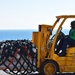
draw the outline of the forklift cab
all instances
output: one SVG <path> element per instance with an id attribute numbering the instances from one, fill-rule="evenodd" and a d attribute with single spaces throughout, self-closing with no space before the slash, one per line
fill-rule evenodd
<path id="1" fill-rule="evenodd" d="M 72 48 L 73 47 L 74 48 L 75 47 L 75 44 L 74 43 L 69 44 L 67 43 L 66 49 L 65 50 L 63 50 L 61 48 L 62 47 L 62 44 L 64 47 L 65 45 L 63 45 L 64 39 L 66 39 L 65 42 L 68 42 L 66 41 L 69 38 L 69 34 L 71 29 L 72 29 L 72 25 L 73 25 L 73 27 L 75 27 L 75 24 L 74 23 L 75 23 L 74 18 L 72 19 L 72 18 L 67 18 L 67 20 L 64 22 L 64 24 L 62 24 L 62 26 L 60 27 L 60 29 L 56 35 L 58 36 L 56 37 L 56 43 L 55 43 L 54 52 L 55 52 L 55 54 L 59 55 L 59 56 L 66 56 L 67 53 L 67 51 L 66 51 L 68 48 Z M 59 54 L 62 54 L 63 53 L 64 55 L 59 55 Z M 59 53 L 60 51 L 61 53 Z M 70 39 L 68 40 L 69 41 Z M 71 24 L 73 24 L 71 25 Z M 66 22 L 66 23 L 65 22 Z M 65 44 L 65 43 L 64 43 Z M 62 51 L 61 51 L 62 50 Z"/>

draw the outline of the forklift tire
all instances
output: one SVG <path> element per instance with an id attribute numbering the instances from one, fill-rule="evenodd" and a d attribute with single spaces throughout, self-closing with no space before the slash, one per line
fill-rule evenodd
<path id="1" fill-rule="evenodd" d="M 56 72 L 59 72 L 59 67 L 57 63 L 54 61 L 52 60 L 48 60 L 46 61 L 41 64 L 40 71 L 40 73 L 43 75 L 56 75 Z"/>

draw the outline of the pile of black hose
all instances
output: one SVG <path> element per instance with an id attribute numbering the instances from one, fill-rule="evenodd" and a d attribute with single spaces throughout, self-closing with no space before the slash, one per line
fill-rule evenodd
<path id="1" fill-rule="evenodd" d="M 13 75 L 26 75 L 32 72 L 34 72 L 38 69 L 36 67 L 37 63 L 36 65 L 37 61 L 37 51 L 36 47 L 31 41 L 27 40 L 8 40 L 0 42 L 0 66 L 3 66 L 3 70 L 7 73 Z"/>

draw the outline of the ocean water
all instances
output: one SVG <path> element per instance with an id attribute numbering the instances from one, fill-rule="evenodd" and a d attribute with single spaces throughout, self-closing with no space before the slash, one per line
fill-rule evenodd
<path id="1" fill-rule="evenodd" d="M 14 40 L 23 39 L 27 39 L 31 40 L 32 38 L 32 32 L 35 30 L 0 30 L 0 41 L 5 40 Z"/>
<path id="2" fill-rule="evenodd" d="M 32 38 L 32 32 L 36 31 L 38 30 L 0 30 L 0 41 L 7 40 L 17 40 L 20 39 L 18 40 L 23 39 L 31 40 Z M 68 33 L 67 30 L 63 30 L 63 31 L 66 35 Z M 56 30 L 55 30 L 51 33 L 54 34 L 55 34 Z"/>

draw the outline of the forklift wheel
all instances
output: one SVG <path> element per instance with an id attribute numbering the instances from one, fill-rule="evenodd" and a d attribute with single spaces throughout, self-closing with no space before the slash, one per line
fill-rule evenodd
<path id="1" fill-rule="evenodd" d="M 40 68 L 40 73 L 43 75 L 55 75 L 57 71 L 58 72 L 59 72 L 59 68 L 58 64 L 54 61 L 53 60 L 49 60 L 44 62 L 43 62 Z"/>

